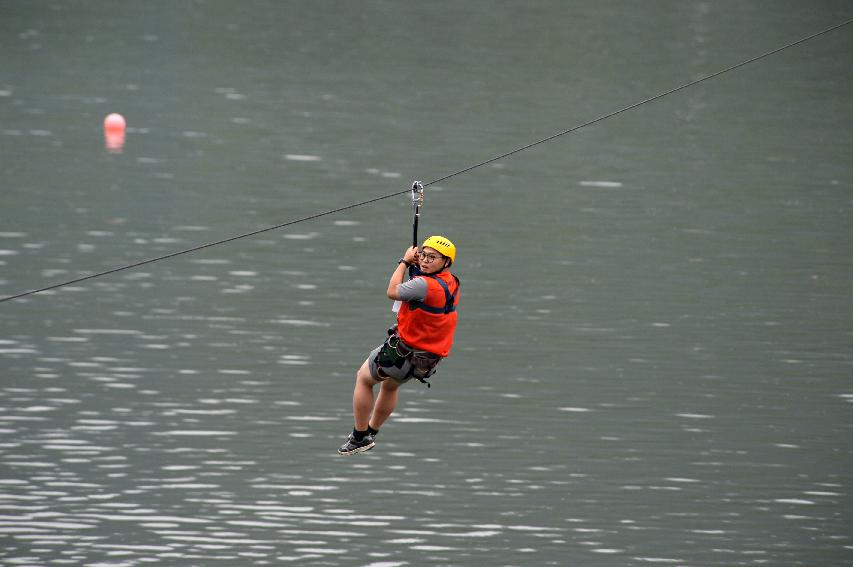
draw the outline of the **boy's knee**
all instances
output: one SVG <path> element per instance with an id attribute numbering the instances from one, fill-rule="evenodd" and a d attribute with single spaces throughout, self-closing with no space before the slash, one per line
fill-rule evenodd
<path id="1" fill-rule="evenodd" d="M 362 366 L 356 374 L 356 382 L 363 385 L 371 387 L 377 383 L 377 381 L 371 375 L 369 370 L 366 366 Z"/>
<path id="2" fill-rule="evenodd" d="M 356 379 L 357 379 L 362 376 L 370 376 L 369 362 L 366 359 L 365 361 L 359 368 L 356 373 Z"/>

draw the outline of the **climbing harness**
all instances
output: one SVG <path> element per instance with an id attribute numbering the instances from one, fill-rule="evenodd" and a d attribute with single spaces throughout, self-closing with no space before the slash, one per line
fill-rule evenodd
<path id="1" fill-rule="evenodd" d="M 434 372 L 442 357 L 429 352 L 411 348 L 401 339 L 397 331 L 397 326 L 395 325 L 388 329 L 388 336 L 375 357 L 374 362 L 380 370 L 384 368 L 393 368 L 402 369 L 407 361 L 411 365 L 403 380 L 412 377 L 429 387 L 432 385 L 427 380 Z"/>
<path id="2" fill-rule="evenodd" d="M 416 233 L 419 207 L 423 202 L 423 188 L 446 180 L 568 134 L 611 118 L 646 104 L 694 86 L 768 57 L 826 34 L 853 23 L 853 18 L 840 23 L 746 60 L 609 113 L 528 144 L 425 183 L 415 182 L 411 188 L 414 204 L 416 192 L 420 203 L 415 205 L 415 220 L 413 228 Z M 363 206 L 397 196 L 409 191 L 407 189 L 296 219 L 231 237 L 99 272 L 62 282 L 0 298 L 0 303 L 55 289 L 182 255 L 294 225 L 299 223 Z"/>

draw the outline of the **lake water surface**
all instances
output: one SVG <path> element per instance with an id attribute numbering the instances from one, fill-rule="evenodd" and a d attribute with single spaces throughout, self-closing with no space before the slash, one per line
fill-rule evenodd
<path id="1" fill-rule="evenodd" d="M 409 383 L 372 452 L 342 459 L 335 451 L 350 430 L 353 374 L 393 320 L 384 292 L 390 274 L 411 236 L 411 203 L 405 195 L 0 305 L 0 563 L 11 566 L 264 565 L 422 566 L 853 565 L 853 221 L 852 27 L 848 26 L 753 65 L 427 188 L 420 234 L 443 233 L 457 244 L 462 293 L 456 344 L 428 388 Z M 0 296 L 7 296 L 342 207 L 439 177 L 678 86 L 851 18 L 847 2 L 360 2 L 13 2 L 0 4 Z M 122 112 L 129 124 L 122 152 L 106 152 L 100 124 L 109 112 Z"/>

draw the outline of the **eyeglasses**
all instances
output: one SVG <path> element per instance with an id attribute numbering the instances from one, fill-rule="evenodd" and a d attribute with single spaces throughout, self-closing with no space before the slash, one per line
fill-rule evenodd
<path id="1" fill-rule="evenodd" d="M 443 256 L 430 253 L 419 252 L 418 254 L 421 259 L 427 262 L 432 262 L 439 258 L 442 258 Z"/>

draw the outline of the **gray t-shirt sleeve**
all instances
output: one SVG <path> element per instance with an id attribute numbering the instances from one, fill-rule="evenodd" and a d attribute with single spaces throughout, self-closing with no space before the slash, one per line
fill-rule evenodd
<path id="1" fill-rule="evenodd" d="M 413 300 L 422 301 L 426 298 L 428 289 L 426 280 L 422 277 L 418 277 L 402 283 L 398 287 L 398 292 L 402 301 L 409 301 Z"/>

